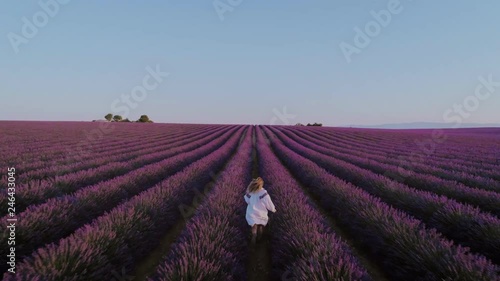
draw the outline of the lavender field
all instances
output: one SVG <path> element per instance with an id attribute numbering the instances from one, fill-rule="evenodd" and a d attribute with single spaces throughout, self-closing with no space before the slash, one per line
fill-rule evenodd
<path id="1" fill-rule="evenodd" d="M 0 193 L 1 209 L 0 254 L 3 280 L 159 280 L 166 281 L 281 280 L 285 281 L 356 280 L 440 280 L 499 281 L 500 275 L 500 129 L 391 130 L 295 126 L 277 126 L 63 122 L 26 122 L 0 121 Z M 271 216 L 263 241 L 252 247 L 249 238 L 250 230 L 245 219 L 246 204 L 243 198 L 248 183 L 257 176 L 262 177 L 278 211 Z"/>

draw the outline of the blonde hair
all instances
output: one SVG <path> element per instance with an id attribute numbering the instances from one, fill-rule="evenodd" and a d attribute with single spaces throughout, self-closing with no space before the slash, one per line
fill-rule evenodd
<path id="1" fill-rule="evenodd" d="M 263 188 L 264 182 L 262 178 L 260 177 L 257 178 L 252 180 L 248 186 L 247 191 L 248 193 L 252 193 L 257 191 L 262 188 Z"/>

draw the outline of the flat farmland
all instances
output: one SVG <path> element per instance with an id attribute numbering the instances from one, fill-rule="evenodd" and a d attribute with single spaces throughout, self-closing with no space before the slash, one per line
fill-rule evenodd
<path id="1" fill-rule="evenodd" d="M 1 205 L 0 254 L 3 280 L 173 280 L 178 281 L 261 280 L 454 280 L 500 280 L 500 129 L 387 130 L 298 126 L 115 123 L 111 122 L 33 122 L 1 121 L 0 126 L 0 199 Z M 259 175 L 278 210 L 270 218 L 263 240 L 256 245 L 250 245 L 250 229 L 245 220 L 246 205 L 243 197 L 248 183 Z"/>

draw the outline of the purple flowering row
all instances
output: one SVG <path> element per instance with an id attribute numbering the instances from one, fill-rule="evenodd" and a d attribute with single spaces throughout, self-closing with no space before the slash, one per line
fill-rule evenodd
<path id="1" fill-rule="evenodd" d="M 362 140 L 350 140 L 346 142 L 367 149 L 370 151 L 379 149 L 384 150 L 390 149 L 390 153 L 399 157 L 409 157 L 413 154 L 425 156 L 425 160 L 433 161 L 436 165 L 446 169 L 453 169 L 453 166 L 459 165 L 465 168 L 478 170 L 483 172 L 488 171 L 493 172 L 498 171 L 499 167 L 498 156 L 500 151 L 491 149 L 492 146 L 498 146 L 498 140 L 490 140 L 489 150 L 474 151 L 474 148 L 483 143 L 485 139 L 478 139 L 473 137 L 474 133 L 469 133 L 467 142 L 457 142 L 456 138 L 447 131 L 446 134 L 450 136 L 441 144 L 432 141 L 432 137 L 431 133 L 426 134 L 413 132 L 405 130 L 395 134 L 390 131 L 378 131 L 376 135 L 382 137 L 393 136 L 388 140 L 377 142 Z M 338 140 L 337 136 L 342 134 L 336 129 L 328 129 L 322 130 L 317 130 L 316 133 L 323 134 L 328 138 L 332 138 Z M 421 142 L 433 142 L 436 148 L 431 151 L 425 151 L 422 147 L 417 145 L 416 141 Z M 362 134 L 367 131 L 358 129 L 354 131 L 357 135 Z M 450 150 L 450 146 L 456 146 L 456 149 Z M 478 155 L 475 157 L 470 157 L 474 155 Z"/>
<path id="2" fill-rule="evenodd" d="M 13 155 L 12 160 L 5 154 L 1 154 L 0 162 L 4 160 L 0 167 L 16 166 L 17 183 L 22 184 L 30 181 L 29 172 L 51 169 L 55 173 L 66 173 L 64 169 L 80 165 L 68 151 L 76 151 L 80 142 L 86 140 L 85 132 L 90 132 L 97 128 L 95 124 L 89 123 L 67 123 L 59 124 L 55 122 L 21 122 L 14 127 L 6 129 L 10 134 L 13 128 L 19 130 L 15 141 L 11 141 L 6 147 L 9 153 Z M 98 157 L 107 155 L 116 156 L 115 152 L 121 149 L 130 150 L 130 146 L 143 142 L 143 126 L 132 126 L 132 124 L 120 124 L 124 126 L 115 125 L 116 129 L 111 133 L 106 134 L 103 139 L 93 142 L 91 152 L 78 158 L 79 162 L 85 162 L 80 169 L 99 167 L 91 163 Z M 218 127 L 203 125 L 186 125 L 182 127 L 168 124 L 158 124 L 148 130 L 147 142 L 156 139 L 162 139 L 176 132 L 180 133 L 189 131 L 193 128 Z M 49 139 L 52 143 L 45 152 L 39 151 L 37 141 L 41 139 Z M 0 196 L 5 197 L 7 174 L 0 174 Z M 6 126 L 11 122 L 1 122 L 0 127 Z M 68 138 L 75 144 L 64 143 Z M 134 131 L 140 127 L 141 130 Z"/>
<path id="3" fill-rule="evenodd" d="M 399 144 L 394 144 L 387 142 L 378 145 L 374 142 L 364 141 L 351 141 L 343 139 L 334 134 L 329 135 L 319 130 L 314 131 L 308 130 L 296 130 L 310 135 L 311 137 L 320 139 L 339 149 L 346 148 L 359 153 L 365 153 L 369 155 L 380 156 L 387 163 L 396 165 L 425 173 L 432 173 L 447 179 L 457 180 L 472 186 L 478 185 L 488 189 L 488 184 L 493 183 L 498 186 L 500 178 L 500 173 L 498 167 L 493 168 L 493 166 L 485 167 L 481 165 L 478 167 L 468 164 L 463 164 L 470 162 L 453 158 L 449 159 L 435 158 L 434 153 L 448 144 L 446 143 L 440 145 L 436 144 L 433 151 L 428 144 L 426 148 L 418 147 L 414 140 L 409 140 L 413 147 L 408 148 L 401 148 Z M 473 158 L 481 159 L 484 156 L 480 154 L 473 154 L 468 150 L 471 148 L 463 145 L 462 150 L 468 151 L 468 159 Z M 422 142 L 429 139 L 422 138 L 416 140 Z M 415 146 L 421 150 L 415 150 Z"/>
<path id="4" fill-rule="evenodd" d="M 484 257 L 469 253 L 468 249 L 455 245 L 450 241 L 445 239 L 433 229 L 427 229 L 421 222 L 390 206 L 363 190 L 351 184 L 345 182 L 333 176 L 313 162 L 301 156 L 288 148 L 276 138 L 272 138 L 271 144 L 277 155 L 301 182 L 307 183 L 310 192 L 321 199 L 321 205 L 340 221 L 349 229 L 349 233 L 373 253 L 390 276 L 396 280 L 498 280 L 498 267 L 494 265 Z M 273 134 L 267 129 L 267 134 Z"/>
<path id="5" fill-rule="evenodd" d="M 262 128 L 257 128 L 257 147 L 259 163 L 259 168 L 266 183 L 266 188 L 270 193 L 276 206 L 277 213 L 271 215 L 272 223 L 269 230 L 272 236 L 272 258 L 277 276 L 287 276 L 287 280 L 371 280 L 367 272 L 354 255 L 351 250 L 329 226 L 323 215 L 310 204 L 308 199 L 303 193 L 299 184 L 279 161 L 266 142 L 262 133 Z"/>
<path id="6" fill-rule="evenodd" d="M 500 193 L 469 187 L 453 181 L 444 180 L 431 175 L 426 175 L 405 171 L 405 177 L 398 181 L 419 190 L 429 191 L 439 195 L 443 195 L 463 203 L 474 205 L 485 211 L 490 212 L 495 215 L 500 215 Z M 375 173 L 381 174 L 383 178 L 399 179 L 398 174 L 402 172 L 398 167 L 384 164 L 374 161 L 366 160 L 365 158 L 347 154 L 341 154 L 310 141 L 304 139 L 287 130 L 283 130 L 283 133 L 287 135 L 290 139 L 305 147 L 313 149 L 320 155 L 329 156 L 337 162 L 347 164 L 345 161 L 352 164 L 352 166 L 360 172 L 375 176 Z M 347 173 L 344 178 L 349 181 L 354 180 L 363 180 L 363 177 L 359 177 L 355 172 L 346 168 Z M 303 154 L 311 155 L 308 151 L 304 150 Z M 340 166 L 332 163 L 332 166 Z"/>
<path id="7" fill-rule="evenodd" d="M 164 127 L 159 125 L 154 128 L 148 129 L 148 136 L 143 135 L 143 129 L 137 130 L 139 127 L 115 125 L 116 129 L 112 132 L 103 135 L 102 138 L 98 138 L 94 141 L 87 141 L 85 132 L 89 132 L 93 129 L 85 130 L 83 124 L 74 125 L 70 123 L 68 126 L 61 128 L 60 137 L 53 136 L 54 139 L 63 138 L 61 139 L 71 138 L 77 142 L 73 144 L 55 143 L 44 153 L 26 153 L 29 151 L 36 150 L 37 145 L 23 147 L 17 151 L 18 156 L 14 161 L 22 181 L 29 180 L 30 173 L 41 169 L 45 169 L 48 165 L 56 167 L 59 166 L 63 167 L 74 164 L 75 161 L 82 162 L 92 161 L 97 157 L 108 155 L 115 156 L 125 151 L 129 151 L 137 146 L 141 146 L 166 139 L 170 138 L 173 136 L 180 137 L 191 132 L 195 133 L 200 130 L 193 130 L 188 127 L 184 129 L 177 127 Z M 80 129 L 75 132 L 67 128 L 73 126 Z M 42 137 L 43 135 L 38 134 L 34 137 Z M 25 175 L 29 177 L 24 179 Z"/>
<path id="8" fill-rule="evenodd" d="M 202 158 L 221 147 L 238 132 L 245 130 L 242 125 L 229 131 L 219 138 L 211 142 L 189 152 L 181 153 L 173 157 L 167 158 L 159 162 L 139 168 L 125 175 L 84 188 L 73 194 L 50 199 L 44 204 L 29 207 L 26 211 L 18 214 L 18 223 L 16 227 L 16 239 L 19 245 L 17 249 L 16 256 L 21 257 L 46 244 L 71 234 L 74 230 L 91 221 L 96 217 L 111 209 L 120 203 L 149 188 L 160 181 L 177 172 L 192 162 Z M 0 241 L 6 241 L 8 233 L 1 224 Z M 2 256 L 7 249 L 3 246 L 0 250 Z"/>
<path id="9" fill-rule="evenodd" d="M 376 147 L 373 143 L 365 142 L 361 148 L 360 146 L 362 142 L 344 142 L 341 146 L 355 148 L 360 151 L 377 154 L 388 160 L 398 158 L 398 165 L 415 169 L 432 168 L 439 173 L 443 173 L 447 172 L 449 179 L 457 179 L 462 175 L 466 175 L 468 179 L 463 183 L 474 185 L 474 178 L 479 177 L 479 184 L 488 179 L 492 179 L 500 181 L 500 166 L 496 165 L 483 163 L 479 164 L 469 163 L 472 158 L 482 162 L 486 154 L 476 153 L 472 152 L 472 148 L 478 145 L 476 144 L 462 145 L 461 152 L 466 154 L 466 160 L 460 160 L 453 154 L 449 154 L 449 158 L 441 159 L 438 160 L 434 159 L 434 154 L 439 151 L 445 150 L 451 140 L 441 145 L 435 144 L 434 150 L 430 150 L 431 148 L 428 143 L 425 148 L 416 144 L 416 140 L 422 142 L 425 140 L 429 143 L 431 139 L 414 139 L 407 141 L 412 145 L 404 150 L 398 149 L 398 145 L 393 145 L 386 143 L 380 147 Z M 415 161 L 408 161 L 410 156 L 416 153 L 424 156 L 425 162 Z M 328 141 L 334 137 L 328 135 L 324 138 Z M 316 136 L 321 132 L 318 131 L 313 134 Z M 339 146 L 341 142 L 336 141 Z M 491 151 L 487 155 L 492 155 Z M 500 150 L 496 157 L 500 155 Z M 427 171 L 421 170 L 425 173 Z M 459 175 L 452 175 L 456 173 Z M 402 161 L 404 159 L 407 161 Z"/>
<path id="10" fill-rule="evenodd" d="M 217 130 L 208 130 L 201 132 L 194 132 L 178 134 L 172 134 L 167 137 L 163 135 L 152 138 L 143 139 L 139 138 L 134 139 L 135 143 L 129 144 L 124 147 L 117 147 L 112 144 L 102 147 L 104 151 L 96 151 L 92 158 L 84 159 L 64 165 L 51 162 L 46 162 L 46 166 L 39 169 L 24 172 L 20 172 L 19 182 L 23 182 L 48 178 L 92 168 L 96 168 L 108 163 L 115 162 L 121 162 L 130 160 L 138 156 L 157 151 L 159 147 L 168 145 L 172 143 L 177 142 L 184 139 L 188 139 L 196 137 L 198 139 L 205 135 L 215 132 Z"/>
<path id="11" fill-rule="evenodd" d="M 30 183 L 27 185 L 19 184 L 16 195 L 16 207 L 18 213 L 24 210 L 28 206 L 45 202 L 49 198 L 60 196 L 76 191 L 82 187 L 89 185 L 96 184 L 101 181 L 110 179 L 123 174 L 139 167 L 156 162 L 181 152 L 187 151 L 218 137 L 219 132 L 213 131 L 202 135 L 203 139 L 190 144 L 194 139 L 184 139 L 188 143 L 181 147 L 174 147 L 184 140 L 169 144 L 171 146 L 156 148 L 157 152 L 147 154 L 143 154 L 130 163 L 112 163 L 95 168 L 61 176 L 53 180 L 48 180 L 37 183 Z M 0 200 L 1 204 L 6 204 L 7 198 L 6 189 L 0 191 Z M 102 157 L 97 161 L 102 162 L 110 158 Z M 172 148 L 166 150 L 164 148 Z M 222 131 L 227 131 L 228 128 Z"/>
<path id="12" fill-rule="evenodd" d="M 28 206 L 42 203 L 50 198 L 74 192 L 85 186 L 96 184 L 104 180 L 108 180 L 117 176 L 123 175 L 140 167 L 151 164 L 176 155 L 196 148 L 219 137 L 231 128 L 228 127 L 219 132 L 209 132 L 195 138 L 186 138 L 160 146 L 153 148 L 154 152 L 146 150 L 135 159 L 127 162 L 112 162 L 93 169 L 85 170 L 57 177 L 56 179 L 42 181 L 37 184 L 20 185 L 17 190 L 16 197 L 17 212 L 23 211 Z M 4 196 L 0 198 L 0 202 L 6 202 L 7 198 L 4 192 Z"/>
<path id="13" fill-rule="evenodd" d="M 139 194 L 79 229 L 68 237 L 39 249 L 29 257 L 19 264 L 16 275 L 6 273 L 3 280 L 69 280 L 111 280 L 114 272 L 120 272 L 123 267 L 130 273 L 134 265 L 149 254 L 158 244 L 161 238 L 181 217 L 178 206 L 192 201 L 196 189 L 201 190 L 211 179 L 211 172 L 221 169 L 236 149 L 245 128 L 241 126 L 237 131 L 232 133 L 229 139 L 221 138 L 224 144 L 208 155 L 195 160 L 181 171 Z M 109 202 L 108 198 L 103 202 Z"/>
<path id="14" fill-rule="evenodd" d="M 498 146 L 500 139 L 498 133 L 498 129 L 494 128 L 488 129 L 469 129 L 459 130 L 455 129 L 425 130 L 367 130 L 359 129 L 346 131 L 352 136 L 377 138 L 379 144 L 393 145 L 397 147 L 413 148 L 415 144 L 415 140 L 419 140 L 432 138 L 433 133 L 443 134 L 447 136 L 446 143 L 442 150 L 436 152 L 435 155 L 443 159 L 453 159 L 452 155 L 464 160 L 479 164 L 484 163 L 496 164 L 495 159 L 492 155 L 487 155 L 482 159 L 468 159 L 468 152 L 463 150 L 463 147 L 469 147 L 476 155 L 487 154 L 490 152 L 500 153 Z M 335 129 L 331 129 L 327 128 L 326 131 L 338 131 Z"/>
<path id="15" fill-rule="evenodd" d="M 105 156 L 111 157 L 115 157 L 126 152 L 134 151 L 138 148 L 146 148 L 157 142 L 162 142 L 165 140 L 181 138 L 187 134 L 181 130 L 177 129 L 172 132 L 163 132 L 160 134 L 154 134 L 150 135 L 146 138 L 136 133 L 134 136 L 128 137 L 123 136 L 125 132 L 115 132 L 120 139 L 118 140 L 108 137 L 92 142 L 92 150 L 87 154 L 79 155 L 78 162 L 92 162 L 97 157 L 101 158 Z M 19 167 L 20 181 L 24 181 L 32 179 L 39 179 L 48 176 L 42 172 L 49 167 L 55 167 L 51 170 L 55 172 L 64 172 L 65 168 L 69 168 L 71 172 L 85 168 L 78 166 L 74 167 L 76 159 L 72 159 L 67 152 L 68 148 L 76 152 L 77 144 L 71 145 L 66 145 L 55 143 L 50 149 L 58 155 L 52 158 L 48 157 L 44 157 L 43 161 L 36 161 L 23 165 L 17 162 L 16 166 Z M 80 138 L 72 135 L 72 139 L 85 140 L 85 135 Z M 31 159 L 36 159 L 43 155 L 41 152 Z M 55 168 L 60 166 L 60 170 Z M 192 131 L 193 134 L 198 131 Z M 98 166 L 90 166 L 90 168 Z"/>
<path id="16" fill-rule="evenodd" d="M 418 174 L 427 174 L 448 180 L 460 182 L 471 187 L 500 192 L 500 182 L 492 178 L 480 176 L 470 172 L 466 172 L 462 170 L 448 170 L 434 166 L 433 161 L 429 159 L 425 164 L 421 163 L 410 163 L 410 161 L 406 161 L 378 153 L 374 152 L 374 148 L 368 149 L 360 149 L 351 145 L 341 145 L 341 143 L 336 141 L 333 143 L 328 139 L 312 132 L 302 132 L 298 130 L 291 131 L 305 140 L 308 140 L 331 150 L 339 153 L 343 159 L 349 159 L 351 155 L 361 157 L 367 160 L 373 160 L 381 164 L 394 165 L 398 172 L 403 177 L 411 171 Z M 500 178 L 500 171 L 488 174 Z M 386 153 L 390 153 L 392 148 L 387 148 Z"/>
<path id="17" fill-rule="evenodd" d="M 301 145 L 277 130 L 272 129 L 281 141 L 290 149 L 304 157 L 311 160 L 332 174 L 363 189 L 374 196 L 378 197 L 390 205 L 400 209 L 421 220 L 429 227 L 435 228 L 443 234 L 464 246 L 470 247 L 473 251 L 484 255 L 496 263 L 500 263 L 500 220 L 491 214 L 482 212 L 477 208 L 459 203 L 443 196 L 438 196 L 432 193 L 411 188 L 351 164 L 317 152 L 321 147 L 311 143 Z"/>
<path id="18" fill-rule="evenodd" d="M 431 133 L 427 134 L 423 133 L 413 132 L 410 130 L 399 131 L 395 134 L 392 130 L 376 131 L 376 135 L 384 139 L 376 141 L 358 138 L 348 138 L 341 130 L 325 128 L 325 130 L 317 130 L 316 132 L 336 141 L 343 141 L 347 144 L 351 144 L 360 148 L 371 149 L 375 151 L 391 148 L 389 154 L 399 156 L 410 157 L 413 153 L 424 155 L 426 159 L 433 160 L 444 168 L 451 163 L 454 164 L 460 164 L 466 167 L 475 168 L 481 170 L 489 170 L 497 164 L 492 161 L 484 161 L 480 158 L 470 159 L 471 154 L 470 150 L 464 151 L 464 147 L 470 148 L 471 144 L 459 144 L 452 135 L 443 143 L 434 142 L 436 149 L 428 153 L 416 144 L 417 142 L 432 141 L 432 137 Z M 350 133 L 357 136 L 366 134 L 367 130 L 355 129 Z M 461 151 L 455 151 L 454 154 L 448 148 L 454 145 L 461 148 Z M 474 155 L 481 155 L 481 153 L 474 153 Z M 449 131 L 445 134 L 449 135 Z"/>
<path id="19" fill-rule="evenodd" d="M 67 123 L 63 125 L 54 123 L 42 122 L 23 122 L 19 127 L 19 140 L 12 142 L 6 155 L 12 155 L 11 160 L 6 162 L 13 161 L 19 168 L 19 172 L 24 173 L 35 168 L 43 167 L 48 162 L 65 159 L 67 152 L 64 148 L 75 147 L 80 142 L 86 140 L 86 135 L 100 127 L 95 124 L 88 123 L 82 124 Z M 101 140 L 93 142 L 93 148 L 99 148 L 103 146 L 118 147 L 127 145 L 132 145 L 135 139 L 141 136 L 138 132 L 131 131 L 129 126 L 115 126 L 115 128 L 112 133 L 105 135 Z M 160 136 L 161 131 L 151 131 L 151 137 Z M 46 139 L 49 141 L 45 142 L 41 139 Z M 47 130 L 39 130 L 45 127 Z M 47 128 L 43 125 L 46 123 Z"/>
<path id="20" fill-rule="evenodd" d="M 213 280 L 222 281 L 239 280 L 244 281 L 246 276 L 245 263 L 247 257 L 248 243 L 246 239 L 249 229 L 244 217 L 246 207 L 242 197 L 251 178 L 252 158 L 252 135 L 254 128 L 250 127 L 236 154 L 230 161 L 217 179 L 210 193 L 203 194 L 203 202 L 198 208 L 195 215 L 188 221 L 182 233 L 158 267 L 156 273 L 148 280 L 167 281 L 198 280 Z"/>
<path id="21" fill-rule="evenodd" d="M 104 164 L 111 162 L 115 162 L 124 159 L 123 153 L 132 150 L 129 148 L 123 148 L 117 149 L 112 143 L 107 145 L 108 150 L 99 153 L 95 152 L 89 159 L 81 159 L 75 163 L 75 159 L 70 163 L 59 163 L 61 159 L 52 162 L 38 161 L 42 163 L 42 167 L 35 169 L 26 171 L 19 166 L 19 162 L 14 164 L 16 168 L 18 189 L 23 189 L 23 184 L 33 185 L 33 187 L 40 183 L 40 179 L 44 179 L 51 180 L 50 177 L 61 176 L 73 172 L 80 171 L 86 169 L 98 168 Z M 6 198 L 6 176 L 4 173 L 0 182 L 0 202 L 5 202 Z M 52 150 L 66 153 L 63 146 L 55 145 Z M 134 139 L 135 142 L 141 142 L 141 139 Z M 149 143 L 152 139 L 148 137 L 147 142 Z M 100 143 L 97 145 L 105 147 L 106 146 Z M 161 140 L 166 137 L 160 136 Z"/>

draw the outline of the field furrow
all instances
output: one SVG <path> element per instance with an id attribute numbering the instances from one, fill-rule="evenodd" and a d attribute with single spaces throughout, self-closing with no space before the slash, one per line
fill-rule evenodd
<path id="1" fill-rule="evenodd" d="M 280 140 L 290 149 L 315 163 L 337 177 L 363 189 L 374 196 L 424 222 L 429 227 L 435 228 L 449 238 L 478 253 L 486 256 L 496 263 L 500 263 L 500 220 L 495 216 L 482 212 L 478 209 L 428 192 L 422 192 L 394 182 L 388 179 L 331 157 L 325 156 L 309 148 L 314 148 L 312 144 L 302 146 L 287 139 L 279 130 L 273 130 Z"/>
<path id="2" fill-rule="evenodd" d="M 196 190 L 200 191 L 211 178 L 210 171 L 216 171 L 222 168 L 238 146 L 238 142 L 245 129 L 241 126 L 237 131 L 232 133 L 228 139 L 223 139 L 225 144 L 219 146 L 205 157 L 200 158 L 184 168 L 181 172 L 160 182 L 96 219 L 92 223 L 80 228 L 73 234 L 55 244 L 51 244 L 38 250 L 29 258 L 19 265 L 20 274 L 15 276 L 5 275 L 6 280 L 26 280 L 32 278 L 40 277 L 50 280 L 55 280 L 70 276 L 75 280 L 107 280 L 113 278 L 113 272 L 131 271 L 134 263 L 143 258 L 156 246 L 155 241 L 181 217 L 179 206 L 192 201 Z"/>
<path id="3" fill-rule="evenodd" d="M 275 138 L 271 138 L 271 143 L 275 152 L 293 173 L 295 177 L 312 186 L 311 191 L 322 198 L 322 207 L 331 211 L 334 216 L 350 228 L 350 234 L 363 242 L 364 246 L 379 256 L 387 273 L 396 280 L 497 280 L 498 267 L 488 261 L 485 257 L 469 253 L 467 249 L 453 244 L 431 229 L 425 228 L 421 222 L 396 209 L 391 207 L 359 188 L 343 181 L 327 173 L 313 162 L 299 155 L 286 147 Z"/>
<path id="4" fill-rule="evenodd" d="M 17 204 L 18 212 L 25 210 L 28 206 L 40 204 L 51 198 L 71 193 L 87 186 L 94 185 L 104 181 L 111 180 L 116 177 L 120 176 L 146 165 L 152 164 L 166 158 L 176 156 L 174 155 L 192 150 L 219 137 L 230 128 L 225 128 L 223 131 L 211 132 L 191 138 L 183 138 L 167 144 L 163 146 L 157 146 L 150 150 L 144 150 L 142 155 L 140 155 L 135 159 L 123 162 L 114 162 L 92 169 L 79 171 L 79 172 L 60 177 L 56 179 L 43 181 L 32 184 L 18 186 L 17 197 Z M 6 204 L 7 198 L 4 193 L 0 198 L 0 203 Z"/>
<path id="5" fill-rule="evenodd" d="M 424 175 L 408 172 L 404 178 L 402 186 L 407 185 L 419 190 L 429 191 L 438 195 L 443 195 L 463 203 L 479 207 L 483 210 L 491 213 L 496 216 L 500 215 L 500 193 L 480 189 L 472 188 L 453 182 L 442 180 L 431 175 Z M 331 161 L 336 162 L 331 166 L 340 168 L 337 172 L 346 170 L 346 180 L 363 180 L 363 177 L 356 176 L 362 173 L 365 177 L 369 176 L 373 178 L 379 177 L 383 180 L 393 180 L 394 175 L 401 171 L 396 167 L 380 164 L 379 162 L 367 161 L 364 158 L 352 156 L 340 155 L 313 143 L 298 137 L 289 132 L 286 132 L 291 139 L 300 145 L 306 147 L 308 151 L 315 152 L 321 158 L 321 154 L 326 157 L 330 157 Z M 304 151 L 304 155 L 309 153 Z"/>
<path id="6" fill-rule="evenodd" d="M 40 281 L 279 281 L 500 281 L 500 129 L 492 128 L 443 130 L 447 137 L 444 142 L 425 143 L 437 130 L 382 130 L 312 126 L 135 123 L 112 122 L 56 122 L 0 121 L 0 206 L 4 211 L 0 213 L 0 255 L 8 259 L 0 264 L 3 281 Z M 251 229 L 246 220 L 247 204 L 244 198 L 249 182 L 260 176 L 277 212 L 269 212 L 269 221 L 261 238 L 251 243 Z M 103 133 L 110 125 L 113 129 Z"/>
<path id="7" fill-rule="evenodd" d="M 155 273 L 147 280 L 165 280 L 172 281 L 193 280 L 245 280 L 246 273 L 244 266 L 248 244 L 246 237 L 248 227 L 243 220 L 245 207 L 242 203 L 245 188 L 251 178 L 252 161 L 251 157 L 253 128 L 249 128 L 236 154 L 217 178 L 211 191 L 205 191 L 200 195 L 203 202 L 195 212 L 192 207 L 188 208 L 190 214 L 195 214 L 191 219 L 184 215 L 184 220 L 188 220 L 185 228 L 172 246 L 170 252 L 164 256 Z"/>
<path id="8" fill-rule="evenodd" d="M 229 131 L 222 136 L 209 143 L 192 150 L 137 169 L 130 173 L 102 183 L 82 189 L 73 194 L 50 199 L 46 203 L 31 207 L 18 215 L 19 222 L 16 228 L 16 235 L 19 242 L 18 257 L 22 257 L 29 254 L 37 248 L 55 241 L 68 235 L 83 225 L 90 222 L 98 216 L 111 209 L 122 202 L 141 192 L 150 188 L 159 182 L 180 171 L 187 165 L 202 158 L 223 146 L 236 132 L 241 132 L 245 128 L 239 127 Z M 2 224 L 1 241 L 6 240 L 8 233 Z M 8 249 L 1 248 L 2 255 Z"/>
<path id="9" fill-rule="evenodd" d="M 401 178 L 405 178 L 405 174 L 409 172 L 427 174 L 447 180 L 457 181 L 469 186 L 493 191 L 500 192 L 500 181 L 495 179 L 500 179 L 500 172 L 496 171 L 486 172 L 488 171 L 477 171 L 477 170 L 465 172 L 459 167 L 451 167 L 454 169 L 449 169 L 437 168 L 435 163 L 428 158 L 426 164 L 409 161 L 404 161 L 399 157 L 391 157 L 387 154 L 394 153 L 392 150 L 387 150 L 382 153 L 375 153 L 373 148 L 360 149 L 357 147 L 342 145 L 339 141 L 334 144 L 329 143 L 329 140 L 311 132 L 303 133 L 296 130 L 293 133 L 312 142 L 322 146 L 326 149 L 343 154 L 347 159 L 350 155 L 361 157 L 367 160 L 373 160 L 380 163 L 394 166 L 399 172 Z M 487 176 L 475 175 L 482 174 Z"/>

